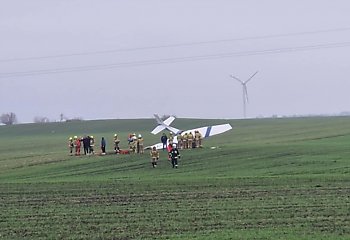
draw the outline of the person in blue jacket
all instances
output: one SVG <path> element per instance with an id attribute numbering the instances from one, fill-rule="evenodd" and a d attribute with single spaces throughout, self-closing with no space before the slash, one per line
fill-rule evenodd
<path id="1" fill-rule="evenodd" d="M 101 149 L 102 153 L 100 154 L 105 155 L 106 155 L 106 141 L 104 137 L 102 137 L 101 142 Z"/>
<path id="2" fill-rule="evenodd" d="M 167 141 L 168 139 L 165 133 L 163 133 L 161 137 L 161 141 L 163 145 L 163 152 L 167 147 Z"/>

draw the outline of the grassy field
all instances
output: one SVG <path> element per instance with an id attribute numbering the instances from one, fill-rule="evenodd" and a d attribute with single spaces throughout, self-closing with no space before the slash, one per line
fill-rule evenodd
<path id="1" fill-rule="evenodd" d="M 226 133 L 204 140 L 204 148 L 180 151 L 182 156 L 178 169 L 172 169 L 163 152 L 157 169 L 152 168 L 148 152 L 143 155 L 69 156 L 67 142 L 68 136 L 91 134 L 99 141 L 103 135 L 108 141 L 108 151 L 112 151 L 112 139 L 115 132 L 119 133 L 123 148 L 127 147 L 127 133 L 134 132 L 143 134 L 146 146 L 158 142 L 160 135 L 154 136 L 149 133 L 154 127 L 153 119 L 127 120 L 112 120 L 6 126 L 0 126 L 0 239 L 211 239 L 350 239 L 350 117 L 322 118 L 231 120 L 234 129 Z M 221 120 L 175 119 L 174 126 L 183 129 L 228 122 Z"/>

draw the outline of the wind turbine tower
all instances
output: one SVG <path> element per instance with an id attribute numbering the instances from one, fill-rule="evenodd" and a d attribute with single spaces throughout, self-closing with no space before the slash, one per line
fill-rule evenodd
<path id="1" fill-rule="evenodd" d="M 236 80 L 240 82 L 242 86 L 243 92 L 243 114 L 245 119 L 246 117 L 246 105 L 248 102 L 248 95 L 247 84 L 258 72 L 257 70 L 252 76 L 245 81 L 243 81 L 240 79 L 232 75 L 229 76 Z"/>

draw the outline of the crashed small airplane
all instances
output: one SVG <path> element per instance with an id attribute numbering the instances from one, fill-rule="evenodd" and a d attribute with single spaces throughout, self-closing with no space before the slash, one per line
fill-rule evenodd
<path id="1" fill-rule="evenodd" d="M 195 131 L 199 131 L 203 138 L 206 138 L 215 135 L 223 133 L 232 129 L 232 126 L 229 124 L 225 124 L 217 125 L 202 127 L 197 128 L 188 130 L 182 130 L 175 128 L 169 125 L 175 120 L 175 117 L 171 116 L 165 120 L 163 122 L 157 114 L 154 114 L 156 121 L 158 125 L 153 129 L 151 133 L 155 135 L 162 131 L 166 129 L 171 132 L 175 135 L 173 142 L 177 144 L 177 137 L 176 135 L 180 134 L 182 135 L 190 132 L 194 133 Z M 156 149 L 160 149 L 164 148 L 162 143 L 158 143 L 151 146 L 149 146 L 145 149 L 156 147 Z"/>

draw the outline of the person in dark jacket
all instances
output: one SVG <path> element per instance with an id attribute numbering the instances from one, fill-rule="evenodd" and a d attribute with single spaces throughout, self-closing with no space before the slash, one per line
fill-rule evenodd
<path id="1" fill-rule="evenodd" d="M 163 135 L 161 137 L 161 141 L 163 145 L 163 152 L 167 147 L 167 141 L 168 139 L 165 133 L 163 133 Z"/>
<path id="2" fill-rule="evenodd" d="M 178 166 L 178 159 L 182 158 L 181 157 L 181 156 L 177 148 L 176 144 L 175 143 L 169 153 L 169 157 L 170 157 L 172 165 L 173 168 L 177 168 Z"/>
<path id="3" fill-rule="evenodd" d="M 84 154 L 87 155 L 89 154 L 90 140 L 90 136 L 87 136 L 85 135 L 82 140 L 83 144 Z"/>
<path id="4" fill-rule="evenodd" d="M 104 137 L 102 137 L 101 142 L 101 147 L 102 155 L 106 155 L 106 142 Z"/>

